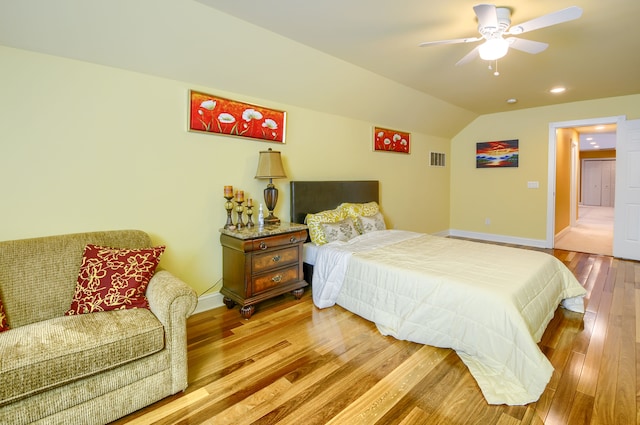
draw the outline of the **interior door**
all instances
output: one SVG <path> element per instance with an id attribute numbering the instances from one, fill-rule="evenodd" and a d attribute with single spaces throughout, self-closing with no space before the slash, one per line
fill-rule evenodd
<path id="1" fill-rule="evenodd" d="M 618 127 L 617 148 L 617 168 L 615 190 L 615 213 L 613 252 L 615 257 L 631 259 L 640 261 L 640 134 L 640 120 L 622 121 Z"/>
<path id="2" fill-rule="evenodd" d="M 611 160 L 602 161 L 601 188 L 601 206 L 608 207 L 614 207 L 614 203 L 615 195 L 614 197 L 615 179 L 615 161 Z"/>
<path id="3" fill-rule="evenodd" d="M 585 160 L 582 167 L 583 173 L 583 188 L 582 199 L 584 205 L 593 206 L 601 206 L 602 184 L 602 161 L 594 160 Z"/>

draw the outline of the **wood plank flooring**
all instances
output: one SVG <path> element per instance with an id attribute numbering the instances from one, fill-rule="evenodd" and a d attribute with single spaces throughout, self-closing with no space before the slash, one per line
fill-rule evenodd
<path id="1" fill-rule="evenodd" d="M 242 320 L 237 309 L 218 308 L 192 316 L 188 321 L 189 385 L 185 392 L 170 397 L 120 420 L 115 424 L 367 424 L 479 424 L 486 425 L 549 424 L 583 424 L 628 425 L 640 423 L 640 394 L 638 361 L 640 334 L 640 263 L 604 256 L 557 250 L 547 250 L 566 264 L 588 291 L 587 312 L 583 315 L 558 308 L 539 345 L 556 369 L 540 400 L 526 406 L 493 406 L 486 403 L 470 373 L 452 350 L 431 347 L 381 336 L 373 324 L 337 306 L 321 310 L 314 307 L 308 289 L 300 301 L 287 294 L 259 304 L 250 320 Z"/>

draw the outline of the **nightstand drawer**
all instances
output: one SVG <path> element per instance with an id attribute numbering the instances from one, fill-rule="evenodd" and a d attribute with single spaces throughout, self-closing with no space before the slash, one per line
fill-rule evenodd
<path id="1" fill-rule="evenodd" d="M 252 272 L 255 274 L 270 270 L 276 267 L 280 267 L 292 263 L 297 263 L 299 256 L 299 247 L 296 245 L 291 247 L 262 253 L 257 253 L 252 256 Z"/>
<path id="2" fill-rule="evenodd" d="M 252 251 L 266 250 L 270 248 L 276 248 L 276 247 L 289 245 L 297 243 L 301 241 L 304 242 L 306 239 L 306 230 L 303 231 L 293 232 L 279 235 L 256 239 L 252 240 Z"/>
<path id="3" fill-rule="evenodd" d="M 253 294 L 254 295 L 272 288 L 301 280 L 299 273 L 299 267 L 297 263 L 289 267 L 260 275 L 258 276 L 254 276 L 252 280 Z"/>

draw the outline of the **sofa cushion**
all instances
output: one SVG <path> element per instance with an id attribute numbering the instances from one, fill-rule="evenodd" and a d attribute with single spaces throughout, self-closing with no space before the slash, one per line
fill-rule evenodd
<path id="1" fill-rule="evenodd" d="M 9 330 L 9 327 L 7 319 L 2 301 L 1 297 L 0 299 L 0 332 L 4 331 Z"/>
<path id="2" fill-rule="evenodd" d="M 0 334 L 0 383 L 0 406 L 42 391 L 65 384 L 84 377 L 119 366 L 159 351 L 164 348 L 164 335 L 163 326 L 148 309 L 128 309 L 100 313 L 71 316 L 64 316 L 14 329 Z"/>
<path id="3" fill-rule="evenodd" d="M 75 293 L 70 307 L 66 315 L 80 314 L 120 309 L 141 308 L 148 308 L 148 302 L 145 294 L 147 286 L 156 269 L 161 255 L 164 251 L 164 246 L 142 249 L 122 249 L 98 246 L 91 244 L 87 244 L 84 250 L 82 261 L 77 281 Z"/>

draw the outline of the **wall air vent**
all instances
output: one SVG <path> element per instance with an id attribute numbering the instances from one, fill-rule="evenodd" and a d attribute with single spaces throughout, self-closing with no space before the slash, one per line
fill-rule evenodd
<path id="1" fill-rule="evenodd" d="M 430 153 L 430 166 L 441 167 L 445 167 L 445 153 L 431 152 Z"/>

